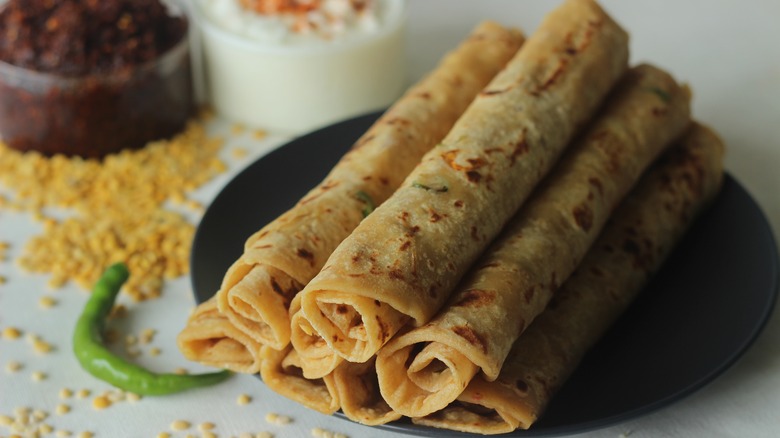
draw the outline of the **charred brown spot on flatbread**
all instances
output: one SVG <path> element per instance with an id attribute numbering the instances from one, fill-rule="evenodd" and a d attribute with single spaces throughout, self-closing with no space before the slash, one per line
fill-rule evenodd
<path id="1" fill-rule="evenodd" d="M 461 200 L 456 200 L 453 204 L 454 206 L 458 208 L 462 208 L 464 204 L 465 203 Z"/>
<path id="2" fill-rule="evenodd" d="M 411 246 L 411 242 L 410 240 L 406 240 L 400 245 L 399 250 L 401 251 L 405 251 Z"/>
<path id="3" fill-rule="evenodd" d="M 591 208 L 586 204 L 581 204 L 573 209 L 573 214 L 575 221 L 580 228 L 586 232 L 590 230 L 593 224 L 593 212 Z"/>
<path id="4" fill-rule="evenodd" d="M 479 241 L 478 229 L 476 226 L 472 226 L 470 230 L 470 234 L 473 240 L 478 241 Z"/>
<path id="5" fill-rule="evenodd" d="M 292 286 L 286 290 L 281 287 L 273 276 L 270 281 L 271 282 L 271 286 L 274 291 L 285 299 L 285 302 L 289 302 L 292 298 L 298 292 L 298 288 L 294 285 L 290 285 Z"/>
<path id="6" fill-rule="evenodd" d="M 348 311 L 349 310 L 346 305 L 342 304 L 340 304 L 336 306 L 336 313 L 341 314 L 346 314 Z"/>
<path id="7" fill-rule="evenodd" d="M 376 315 L 375 318 L 379 329 L 380 341 L 382 343 L 389 338 L 390 335 L 388 326 L 386 325 L 380 316 L 381 315 Z"/>
<path id="8" fill-rule="evenodd" d="M 560 57 L 555 67 L 547 76 L 541 84 L 534 89 L 529 91 L 530 95 L 537 96 L 555 84 L 563 75 L 567 68 L 569 64 L 569 60 L 566 58 Z"/>
<path id="9" fill-rule="evenodd" d="M 667 108 L 662 108 L 654 107 L 651 109 L 651 113 L 656 117 L 660 117 L 665 115 L 669 112 Z"/>
<path id="10" fill-rule="evenodd" d="M 532 286 L 524 290 L 523 295 L 524 299 L 527 304 L 531 302 L 534 296 L 536 291 L 535 292 L 536 287 Z"/>
<path id="11" fill-rule="evenodd" d="M 301 258 L 305 259 L 309 262 L 311 266 L 314 266 L 314 254 L 307 250 L 303 248 L 299 248 L 296 253 Z"/>
<path id="12" fill-rule="evenodd" d="M 471 170 L 466 172 L 467 179 L 471 182 L 473 183 L 477 183 L 482 180 L 482 176 L 478 171 L 474 170 Z"/>
<path id="13" fill-rule="evenodd" d="M 515 144 L 512 152 L 510 156 L 510 165 L 514 165 L 517 159 L 523 155 L 529 152 L 530 149 L 525 137 L 525 131 L 523 131 L 523 138 Z"/>
<path id="14" fill-rule="evenodd" d="M 475 158 L 471 158 L 467 159 L 467 162 L 472 166 L 470 167 L 474 169 L 479 168 L 485 166 L 487 163 L 483 158 L 479 157 Z"/>
<path id="15" fill-rule="evenodd" d="M 474 330 L 471 327 L 463 325 L 464 326 L 457 326 L 452 328 L 452 331 L 459 336 L 463 338 L 472 345 L 479 347 L 483 352 L 487 353 L 487 344 L 481 335 L 480 335 Z"/>
<path id="16" fill-rule="evenodd" d="M 403 280 L 405 277 L 404 278 L 404 273 L 402 270 L 398 269 L 392 269 L 388 272 L 388 276 L 393 279 Z"/>
<path id="17" fill-rule="evenodd" d="M 494 301 L 496 293 L 495 291 L 476 289 L 471 289 L 462 294 L 462 295 L 453 306 L 472 307 L 479 307 L 487 305 Z"/>
<path id="18" fill-rule="evenodd" d="M 600 179 L 596 177 L 590 177 L 588 180 L 589 184 L 596 188 L 600 194 L 603 194 L 603 187 L 602 183 Z"/>

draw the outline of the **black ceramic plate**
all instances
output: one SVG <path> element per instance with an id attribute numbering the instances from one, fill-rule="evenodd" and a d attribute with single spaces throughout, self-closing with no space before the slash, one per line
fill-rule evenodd
<path id="1" fill-rule="evenodd" d="M 647 413 L 676 401 L 700 388 L 730 367 L 748 348 L 760 332 L 771 314 L 778 290 L 778 259 L 777 248 L 767 221 L 754 201 L 735 179 L 727 175 L 723 189 L 715 202 L 698 220 L 663 268 L 624 316 L 586 357 L 578 369 L 555 398 L 542 418 L 528 431 L 516 431 L 509 436 L 546 436 L 580 432 L 612 424 Z M 192 281 L 197 300 L 204 301 L 217 290 L 227 268 L 241 254 L 245 238 L 286 210 L 322 179 L 340 157 L 379 115 L 370 114 L 333 125 L 294 140 L 254 162 L 227 185 L 208 208 L 197 230 L 192 253 Z M 453 434 L 398 421 L 382 428 L 415 435 L 440 436 Z"/>

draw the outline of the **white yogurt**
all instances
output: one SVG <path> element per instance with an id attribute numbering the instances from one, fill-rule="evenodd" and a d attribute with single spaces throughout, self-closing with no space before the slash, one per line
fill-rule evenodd
<path id="1" fill-rule="evenodd" d="M 378 0 L 357 2 L 353 0 L 308 0 L 315 7 L 303 13 L 259 13 L 244 7 L 241 3 L 257 0 L 197 0 L 194 4 L 194 15 L 201 32 L 205 77 L 208 98 L 217 111 L 229 119 L 256 127 L 294 134 L 306 131 L 349 117 L 387 106 L 400 95 L 405 85 L 404 40 L 405 0 Z M 263 0 L 266 6 L 286 2 Z M 306 4 L 306 0 L 297 0 L 297 5 Z"/>

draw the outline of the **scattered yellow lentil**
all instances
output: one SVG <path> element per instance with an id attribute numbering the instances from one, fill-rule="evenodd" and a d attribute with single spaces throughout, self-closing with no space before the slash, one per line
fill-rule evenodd
<path id="1" fill-rule="evenodd" d="M 47 309 L 54 307 L 57 303 L 56 299 L 52 297 L 48 296 L 44 296 L 39 299 L 38 303 L 40 308 Z"/>
<path id="2" fill-rule="evenodd" d="M 3 284 L 7 283 L 7 278 L 4 276 L 0 275 L 0 285 Z"/>
<path id="3" fill-rule="evenodd" d="M 198 425 L 198 430 L 203 431 L 210 431 L 214 429 L 216 427 L 214 423 L 210 422 L 204 422 Z"/>
<path id="4" fill-rule="evenodd" d="M 161 432 L 159 433 L 158 433 L 156 438 L 170 438 L 171 436 L 171 434 L 167 432 Z"/>
<path id="5" fill-rule="evenodd" d="M 248 432 L 241 432 L 240 434 L 239 432 L 238 438 L 253 438 L 252 434 Z"/>
<path id="6" fill-rule="evenodd" d="M 58 404 L 55 409 L 55 413 L 58 415 L 63 415 L 69 413 L 71 409 L 69 405 L 65 404 Z"/>
<path id="7" fill-rule="evenodd" d="M 214 433 L 210 431 L 203 431 L 201 437 L 202 438 L 217 438 L 217 435 Z"/>
<path id="8" fill-rule="evenodd" d="M 348 438 L 348 436 L 342 433 L 334 432 L 324 429 L 318 427 L 311 430 L 311 435 L 316 438 Z"/>
<path id="9" fill-rule="evenodd" d="M 140 400 L 141 400 L 142 396 L 138 394 L 129 392 L 126 395 L 126 397 L 127 401 L 132 402 L 136 402 Z"/>
<path id="10" fill-rule="evenodd" d="M 266 422 L 277 425 L 284 425 L 288 424 L 292 422 L 292 418 L 288 416 L 276 414 L 277 413 L 267 413 L 265 417 Z"/>
<path id="11" fill-rule="evenodd" d="M 231 154 L 234 158 L 239 159 L 245 158 L 248 155 L 248 151 L 244 148 L 238 147 L 236 147 L 232 149 Z"/>
<path id="12" fill-rule="evenodd" d="M 149 354 L 152 356 L 157 356 L 161 354 L 161 349 L 157 347 L 154 347 L 149 350 Z"/>
<path id="13" fill-rule="evenodd" d="M 32 272 L 51 273 L 50 287 L 57 288 L 72 280 L 88 290 L 108 265 L 123 260 L 133 274 L 122 290 L 138 301 L 159 296 L 164 279 L 181 276 L 189 271 L 189 254 L 195 226 L 180 213 L 164 209 L 165 202 L 172 194 L 190 191 L 202 185 L 227 168 L 217 155 L 224 140 L 209 137 L 202 122 L 194 119 L 181 134 L 169 140 L 153 142 L 138 150 L 125 150 L 100 160 L 61 156 L 47 157 L 35 152 L 21 153 L 0 143 L 0 183 L 10 189 L 14 196 L 5 203 L 10 207 L 35 214 L 45 207 L 61 207 L 69 209 L 73 214 L 59 221 L 47 221 L 43 232 L 27 242 L 19 259 L 20 266 Z"/>
<path id="14" fill-rule="evenodd" d="M 80 438 L 93 438 L 94 436 L 94 434 L 92 432 L 88 431 L 83 431 L 79 433 L 77 437 Z"/>
<path id="15" fill-rule="evenodd" d="M 0 415 L 0 425 L 5 426 L 10 426 L 14 421 L 12 417 L 5 415 Z"/>
<path id="16" fill-rule="evenodd" d="M 254 139 L 259 140 L 264 138 L 267 136 L 267 132 L 266 131 L 257 129 L 253 131 L 252 136 Z"/>
<path id="17" fill-rule="evenodd" d="M 126 394 L 124 391 L 120 390 L 108 390 L 110 391 L 106 391 L 103 395 L 109 399 L 112 403 L 124 401 L 126 398 Z"/>
<path id="18" fill-rule="evenodd" d="M 96 410 L 102 410 L 107 408 L 111 406 L 112 403 L 110 399 L 105 395 L 101 395 L 96 397 L 92 400 L 92 407 Z"/>
<path id="19" fill-rule="evenodd" d="M 32 417 L 37 420 L 40 421 L 44 420 L 48 417 L 48 413 L 42 410 L 38 409 L 37 409 L 32 412 Z"/>
<path id="20" fill-rule="evenodd" d="M 175 431 L 181 431 L 189 429 L 192 425 L 190 423 L 184 420 L 176 420 L 171 423 L 170 428 Z"/>
<path id="21" fill-rule="evenodd" d="M 15 327 L 7 326 L 9 327 L 5 327 L 2 331 L 2 336 L 4 339 L 11 340 L 15 340 L 21 337 L 22 336 L 22 332 L 18 329 Z"/>
<path id="22" fill-rule="evenodd" d="M 173 373 L 175 374 L 184 375 L 189 373 L 189 371 L 185 368 L 181 367 L 177 367 L 179 368 L 174 369 Z"/>
<path id="23" fill-rule="evenodd" d="M 66 438 L 72 436 L 72 432 L 71 432 L 67 430 L 57 430 L 55 433 L 56 437 L 61 438 Z"/>
<path id="24" fill-rule="evenodd" d="M 255 438 L 274 438 L 274 436 L 272 433 L 265 431 L 257 433 Z"/>
<path id="25" fill-rule="evenodd" d="M 86 398 L 90 396 L 91 392 L 89 389 L 80 389 L 76 394 L 76 396 L 77 398 L 82 399 Z"/>
<path id="26" fill-rule="evenodd" d="M 40 338 L 35 338 L 32 343 L 34 351 L 38 353 L 46 354 L 51 352 L 54 348 L 52 345 Z"/>
<path id="27" fill-rule="evenodd" d="M 125 338 L 125 345 L 132 346 L 132 345 L 136 345 L 138 341 L 137 337 L 131 334 L 128 334 Z"/>
<path id="28" fill-rule="evenodd" d="M 5 368 L 6 372 L 10 373 L 14 373 L 18 371 L 22 368 L 22 364 L 16 361 L 10 361 L 6 364 Z"/>
<path id="29" fill-rule="evenodd" d="M 252 399 L 251 398 L 248 394 L 240 394 L 237 398 L 236 403 L 239 405 L 246 405 L 250 403 Z"/>
<path id="30" fill-rule="evenodd" d="M 48 377 L 47 374 L 41 371 L 34 371 L 31 375 L 32 380 L 37 382 L 45 380 Z"/>
<path id="31" fill-rule="evenodd" d="M 243 125 L 239 123 L 234 123 L 231 127 L 231 133 L 235 135 L 239 135 L 244 133 L 246 129 L 247 128 Z"/>
<path id="32" fill-rule="evenodd" d="M 156 330 L 151 328 L 145 328 L 141 333 L 139 337 L 140 342 L 143 344 L 148 344 L 152 342 L 156 334 Z"/>
<path id="33" fill-rule="evenodd" d="M 68 399 L 72 397 L 73 395 L 73 391 L 68 388 L 63 388 L 59 391 L 59 395 L 60 399 Z"/>

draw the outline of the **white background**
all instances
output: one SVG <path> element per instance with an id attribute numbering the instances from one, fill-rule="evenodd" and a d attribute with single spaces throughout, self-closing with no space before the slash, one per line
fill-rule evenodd
<path id="1" fill-rule="evenodd" d="M 15 326 L 40 335 L 58 347 L 54 354 L 37 356 L 25 341 L 0 341 L 0 367 L 15 359 L 26 366 L 13 376 L 0 369 L 0 414 L 11 415 L 19 405 L 51 412 L 46 422 L 59 429 L 74 431 L 91 430 L 101 437 L 152 437 L 168 428 L 172 420 L 183 419 L 195 423 L 213 421 L 220 437 L 267 430 L 280 437 L 308 437 L 312 427 L 321 427 L 356 437 L 388 437 L 400 435 L 363 427 L 307 410 L 275 394 L 251 376 L 237 376 L 219 386 L 158 398 L 148 397 L 136 403 L 121 403 L 101 412 L 94 411 L 87 400 L 70 400 L 71 413 L 60 416 L 54 414 L 59 388 L 91 388 L 94 394 L 109 388 L 81 371 L 70 351 L 70 330 L 88 294 L 72 286 L 56 293 L 60 305 L 49 311 L 38 310 L 38 297 L 48 293 L 46 276 L 25 274 L 18 270 L 12 260 L 21 253 L 23 243 L 42 229 L 30 216 L 0 209 L 0 240 L 14 243 L 7 262 L 0 262 L 0 274 L 8 278 L 8 283 L 0 287 L 0 327 Z M 602 4 L 631 34 L 632 62 L 651 62 L 666 69 L 694 88 L 694 116 L 717 130 L 728 144 L 727 168 L 759 202 L 777 234 L 780 230 L 780 59 L 780 1 L 627 1 L 609 0 Z M 780 424 L 780 322 L 775 315 L 759 339 L 738 363 L 709 385 L 685 399 L 652 414 L 582 436 L 616 437 L 626 433 L 633 437 L 775 437 Z M 478 21 L 488 18 L 532 32 L 544 14 L 558 3 L 550 1 L 510 0 L 455 1 L 451 0 L 414 0 L 409 2 L 408 51 L 410 83 L 432 68 L 443 53 L 458 43 Z M 161 299 L 138 304 L 128 303 L 130 314 L 121 328 L 134 333 L 151 326 L 159 331 L 154 343 L 164 351 L 159 357 L 141 356 L 142 363 L 161 371 L 183 366 L 194 372 L 205 369 L 182 359 L 173 342 L 194 303 L 188 277 L 168 283 Z M 194 196 L 207 204 L 237 171 L 259 156 L 284 143 L 285 137 L 273 135 L 262 141 L 249 142 L 249 136 L 229 139 L 225 157 L 232 169 L 199 190 Z M 263 420 L 268 411 L 293 416 L 293 424 L 275 427 Z M 227 152 L 232 144 L 251 145 L 251 157 L 235 161 Z M 36 369 L 48 373 L 49 379 L 36 383 L 29 376 Z M 236 397 L 245 392 L 254 398 L 248 406 L 237 406 Z M 211 129 L 230 135 L 228 125 L 218 120 Z M 173 436 L 199 435 L 196 428 Z M 9 433 L 0 427 L 0 437 Z"/>

